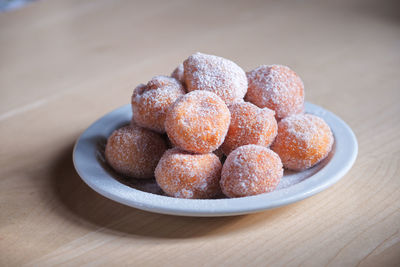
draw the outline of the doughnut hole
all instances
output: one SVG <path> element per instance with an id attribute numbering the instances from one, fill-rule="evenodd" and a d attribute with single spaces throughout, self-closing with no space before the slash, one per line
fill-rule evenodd
<path id="1" fill-rule="evenodd" d="M 133 120 L 140 126 L 161 133 L 165 132 L 164 126 L 166 114 L 171 105 L 181 96 L 185 94 L 185 90 L 180 82 L 174 78 L 163 76 L 157 76 L 152 78 L 147 84 L 148 85 L 141 84 L 135 88 L 131 100 L 133 116 Z"/>
<path id="2" fill-rule="evenodd" d="M 300 77 L 292 70 L 289 67 L 280 65 L 263 65 L 247 73 L 248 83 L 248 90 L 245 99 L 261 108 L 266 107 L 275 111 L 277 120 L 281 119 L 294 114 L 304 113 L 304 86 Z"/>
<path id="3" fill-rule="evenodd" d="M 282 163 L 278 155 L 270 149 L 263 146 L 253 145 L 245 145 L 236 149 L 229 154 L 223 166 L 220 183 L 222 191 L 225 195 L 231 198 L 250 196 L 269 192 L 273 191 L 279 183 L 283 175 L 283 170 Z"/>
<path id="4" fill-rule="evenodd" d="M 154 175 L 154 171 L 160 158 L 166 150 L 166 145 L 164 139 L 158 134 L 143 128 L 133 125 L 125 126 L 114 131 L 108 139 L 105 150 L 105 157 L 110 166 L 117 172 L 130 177 L 141 179 L 152 178 Z"/>
<path id="5" fill-rule="evenodd" d="M 231 115 L 231 121 L 227 135 L 221 147 L 222 151 L 227 155 L 237 148 L 244 145 L 253 144 L 269 147 L 277 135 L 277 123 L 274 116 L 275 112 L 267 108 L 259 108 L 251 103 L 242 101 L 229 106 L 229 108 Z"/>
<path id="6" fill-rule="evenodd" d="M 181 64 L 178 65 L 171 74 L 171 78 L 172 77 L 176 79 L 181 82 L 185 87 L 186 83 L 185 85 L 184 71 L 184 67 L 182 62 Z"/>
<path id="7" fill-rule="evenodd" d="M 326 157 L 332 149 L 334 138 L 330 128 L 326 122 L 323 119 L 311 114 L 298 114 L 285 118 L 278 123 L 278 134 L 271 148 L 279 155 L 285 168 L 298 171 L 304 170 L 314 166 Z"/>
<path id="8" fill-rule="evenodd" d="M 167 195 L 178 198 L 199 199 L 212 198 L 217 195 L 220 191 L 219 183 L 222 166 L 220 161 L 216 155 L 212 153 L 202 154 L 195 154 L 181 150 L 177 148 L 174 148 L 169 150 L 163 155 L 156 168 L 155 173 L 156 181 L 161 188 Z"/>
<path id="9" fill-rule="evenodd" d="M 167 114 L 165 124 L 165 128 L 171 143 L 179 147 L 184 150 L 195 153 L 208 153 L 217 149 L 223 142 L 229 127 L 230 121 L 230 113 L 228 108 L 224 102 L 215 94 L 210 92 L 197 90 L 189 93 L 178 99 L 172 106 Z"/>
<path id="10" fill-rule="evenodd" d="M 218 95 L 228 105 L 232 104 L 243 99 L 247 91 L 247 78 L 245 72 L 235 63 L 225 58 L 199 53 L 195 53 L 183 62 L 184 68 L 184 77 L 188 92 L 196 90 L 204 90 L 212 92 Z"/>

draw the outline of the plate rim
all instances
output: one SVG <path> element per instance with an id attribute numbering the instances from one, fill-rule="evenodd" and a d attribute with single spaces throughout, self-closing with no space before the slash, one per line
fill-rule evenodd
<path id="1" fill-rule="evenodd" d="M 187 216 L 230 216 L 257 212 L 290 204 L 312 196 L 328 188 L 340 180 L 352 168 L 358 153 L 358 145 L 356 137 L 353 131 L 343 120 L 333 113 L 317 105 L 305 102 L 306 113 L 314 114 L 323 118 L 331 128 L 335 138 L 336 151 L 328 163 L 316 173 L 303 181 L 289 187 L 268 193 L 247 197 L 227 199 L 180 199 L 144 192 L 128 186 L 118 181 L 107 173 L 96 158 L 96 144 L 88 138 L 93 138 L 92 130 L 101 125 L 105 121 L 122 112 L 126 117 L 124 122 L 131 117 L 131 109 L 129 104 L 120 107 L 104 115 L 89 126 L 79 137 L 75 143 L 73 150 L 73 163 L 76 171 L 83 181 L 96 192 L 119 203 L 143 210 L 165 214 Z M 84 162 L 93 168 L 91 174 L 85 173 L 88 166 L 83 166 Z M 121 124 L 123 117 L 118 120 L 114 120 L 113 125 Z M 85 144 L 92 150 L 83 150 Z M 88 157 L 92 151 L 92 157 Z M 323 177 L 332 171 L 330 175 Z M 340 168 L 336 169 L 338 164 Z"/>

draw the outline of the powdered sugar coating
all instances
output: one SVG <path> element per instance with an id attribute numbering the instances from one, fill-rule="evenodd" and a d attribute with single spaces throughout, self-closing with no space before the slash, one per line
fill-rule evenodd
<path id="1" fill-rule="evenodd" d="M 105 151 L 105 157 L 107 161 L 115 171 L 128 176 L 140 179 L 150 178 L 152 177 L 157 164 L 166 149 L 166 144 L 162 137 L 156 133 L 134 125 L 129 125 L 116 130 L 112 134 L 108 139 Z"/>
<path id="2" fill-rule="evenodd" d="M 180 82 L 174 78 L 165 76 L 155 76 L 146 85 L 142 84 L 136 87 L 133 93 L 131 101 L 132 105 L 133 119 L 138 125 L 161 133 L 165 132 L 164 126 L 166 113 L 171 105 L 175 102 L 177 98 L 185 94 L 185 90 Z"/>
<path id="3" fill-rule="evenodd" d="M 278 124 L 278 134 L 271 148 L 280 156 L 285 168 L 293 170 L 303 170 L 312 167 L 326 157 L 331 150 L 334 140 L 333 135 L 329 126 L 322 118 L 309 114 L 296 114 L 281 120 Z"/>
<path id="4" fill-rule="evenodd" d="M 247 73 L 248 83 L 248 91 L 245 98 L 248 101 L 262 108 L 267 107 L 275 111 L 277 120 L 288 116 L 304 112 L 304 85 L 300 77 L 292 70 L 289 67 L 280 65 L 263 65 Z"/>
<path id="5" fill-rule="evenodd" d="M 184 71 L 184 67 L 182 62 L 181 64 L 179 64 L 171 74 L 171 78 L 172 77 L 176 79 L 182 83 L 184 86 L 185 84 Z"/>
<path id="6" fill-rule="evenodd" d="M 223 166 L 220 184 L 224 194 L 229 197 L 244 197 L 273 191 L 279 183 L 283 175 L 283 168 L 282 163 L 278 155 L 270 149 L 263 146 L 253 145 L 246 145 L 238 148 L 229 154 Z"/>
<path id="7" fill-rule="evenodd" d="M 229 127 L 230 119 L 230 113 L 228 108 L 224 102 L 215 94 L 210 92 L 197 90 L 189 93 L 179 98 L 172 106 L 167 114 L 165 125 L 166 132 L 172 143 L 184 150 L 196 153 L 208 153 L 217 149 L 223 142 Z"/>
<path id="8" fill-rule="evenodd" d="M 221 57 L 199 53 L 195 53 L 183 62 L 184 68 L 184 73 L 185 81 L 188 91 L 201 90 L 205 90 L 210 91 L 216 94 L 229 105 L 243 99 L 247 91 L 247 80 L 245 72 L 235 63 L 227 59 Z"/>
<path id="9" fill-rule="evenodd" d="M 267 108 L 260 108 L 249 102 L 241 102 L 228 106 L 231 114 L 231 121 L 227 135 L 221 147 L 222 151 L 227 155 L 232 151 L 237 148 L 244 145 L 253 144 L 269 147 L 274 140 L 277 134 L 277 123 L 274 116 L 275 112 Z"/>
<path id="10" fill-rule="evenodd" d="M 155 171 L 155 175 L 157 183 L 166 194 L 178 198 L 183 198 L 198 199 L 211 198 L 217 195 L 220 191 L 219 183 L 222 166 L 220 161 L 216 155 L 212 153 L 204 154 L 193 154 L 176 148 L 167 150 L 159 162 Z"/>

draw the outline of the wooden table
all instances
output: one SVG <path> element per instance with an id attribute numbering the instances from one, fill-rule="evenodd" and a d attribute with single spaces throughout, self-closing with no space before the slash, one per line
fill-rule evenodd
<path id="1" fill-rule="evenodd" d="M 400 266 L 400 22 L 398 1 L 295 1 L 114 1 L 42 0 L 16 11 L 0 14 L 0 95 L 0 266 L 24 265 L 51 266 L 57 264 L 72 266 L 87 264 L 95 265 L 222 266 L 273 266 L 277 265 L 330 266 Z M 121 205 L 99 195 L 85 185 L 75 171 L 71 160 L 73 144 L 79 135 L 96 119 L 115 108 L 128 103 L 134 86 L 159 74 L 168 74 L 189 55 L 196 51 L 215 54 L 234 60 L 246 70 L 265 64 L 277 63 L 291 66 L 305 80 L 307 100 L 322 106 L 342 117 L 356 133 L 359 143 L 359 156 L 353 168 L 339 183 L 318 195 L 291 205 L 251 215 L 221 218 L 194 218 L 169 216 L 145 212 Z"/>

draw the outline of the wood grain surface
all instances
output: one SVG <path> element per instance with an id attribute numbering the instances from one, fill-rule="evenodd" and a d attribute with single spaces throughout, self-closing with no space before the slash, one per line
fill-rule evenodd
<path id="1" fill-rule="evenodd" d="M 163 1 L 113 1 L 43 0 L 34 2 L 22 9 L 0 14 L 0 266 L 77 266 L 81 265 L 100 266 L 326 266 L 400 266 L 400 22 L 398 1 Z M 314 197 L 280 208 L 251 215 L 220 218 L 197 218 L 169 216 L 150 213 L 120 205 L 97 194 L 83 183 L 73 168 L 71 157 L 74 141 L 91 123 L 104 114 L 129 102 L 133 87 L 159 74 L 168 74 L 189 55 L 197 51 L 219 55 L 234 60 L 247 71 L 261 64 L 277 63 L 290 66 L 303 78 L 306 88 L 306 99 L 336 113 L 352 127 L 359 141 L 359 155 L 353 168 L 339 183 Z"/>

